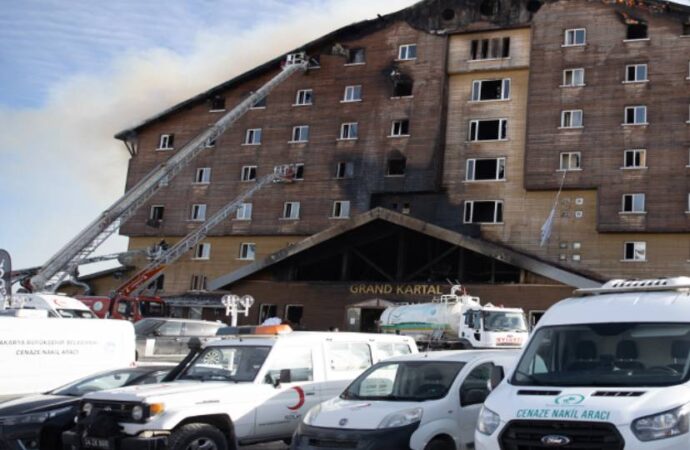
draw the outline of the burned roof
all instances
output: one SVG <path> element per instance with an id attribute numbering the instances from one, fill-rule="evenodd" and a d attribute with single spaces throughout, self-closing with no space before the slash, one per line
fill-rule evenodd
<path id="1" fill-rule="evenodd" d="M 404 20 L 412 27 L 429 33 L 441 35 L 476 31 L 529 26 L 533 15 L 546 3 L 554 3 L 562 0 L 423 0 L 411 6 L 396 12 L 351 24 L 329 33 L 285 54 L 279 56 L 210 89 L 175 105 L 147 119 L 135 126 L 119 132 L 113 137 L 125 141 L 134 137 L 141 129 L 170 115 L 210 100 L 227 90 L 273 70 L 278 69 L 287 54 L 304 51 L 313 56 L 325 53 L 332 53 L 334 44 L 354 40 L 384 28 L 390 23 Z M 641 10 L 651 14 L 671 14 L 685 23 L 690 23 L 690 6 L 666 0 L 583 0 L 593 2 L 600 2 L 614 7 L 625 17 L 632 11 Z"/>

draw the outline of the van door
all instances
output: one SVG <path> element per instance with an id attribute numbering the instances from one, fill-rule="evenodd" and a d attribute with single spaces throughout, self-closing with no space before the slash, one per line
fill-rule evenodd
<path id="1" fill-rule="evenodd" d="M 465 445 L 473 443 L 474 439 L 474 433 L 480 409 L 489 393 L 488 384 L 494 364 L 493 362 L 484 362 L 472 368 L 462 382 L 459 391 L 459 400 L 460 404 L 458 425 L 461 437 Z"/>
<path id="2" fill-rule="evenodd" d="M 293 345 L 274 348 L 275 353 L 269 362 L 264 382 L 266 388 L 272 391 L 269 398 L 257 406 L 256 423 L 256 437 L 272 437 L 283 438 L 290 437 L 302 418 L 310 408 L 319 403 L 319 385 L 314 378 L 314 355 L 311 347 Z"/>
<path id="3" fill-rule="evenodd" d="M 340 342 L 326 341 L 325 346 L 326 376 L 326 380 L 321 386 L 322 391 L 321 394 L 324 401 L 341 394 L 350 382 L 373 364 L 372 351 L 369 343 L 365 342 Z"/>

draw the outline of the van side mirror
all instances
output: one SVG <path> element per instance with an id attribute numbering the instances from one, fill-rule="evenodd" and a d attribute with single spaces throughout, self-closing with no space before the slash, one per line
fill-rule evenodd
<path id="1" fill-rule="evenodd" d="M 491 370 L 490 378 L 488 381 L 488 386 L 489 392 L 493 390 L 498 386 L 505 376 L 503 366 L 493 366 Z"/>

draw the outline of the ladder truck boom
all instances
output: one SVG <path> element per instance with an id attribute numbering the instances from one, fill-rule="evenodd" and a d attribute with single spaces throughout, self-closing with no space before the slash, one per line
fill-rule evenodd
<path id="1" fill-rule="evenodd" d="M 172 156 L 149 173 L 53 256 L 30 281 L 31 287 L 36 291 L 50 289 L 54 290 L 82 261 L 113 233 L 162 187 L 167 186 L 171 179 L 175 176 L 205 148 L 208 141 L 213 140 L 221 135 L 256 103 L 267 96 L 270 92 L 297 71 L 305 71 L 308 67 L 308 59 L 303 52 L 287 55 L 282 71 L 251 95 L 222 117 L 213 125 L 195 137 Z"/>
<path id="2" fill-rule="evenodd" d="M 225 220 L 237 210 L 244 202 L 269 183 L 286 180 L 291 180 L 295 174 L 295 168 L 291 165 L 276 167 L 272 173 L 258 179 L 251 188 L 244 192 L 221 208 L 201 225 L 160 255 L 115 291 L 114 296 L 121 296 L 126 297 L 139 295 L 147 286 L 162 274 L 166 267 L 174 262 L 204 239 L 205 239 L 210 231 Z"/>

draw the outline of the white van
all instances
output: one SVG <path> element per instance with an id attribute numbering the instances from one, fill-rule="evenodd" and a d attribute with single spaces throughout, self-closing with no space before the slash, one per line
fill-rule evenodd
<path id="1" fill-rule="evenodd" d="M 481 405 L 489 393 L 488 382 L 494 366 L 509 370 L 519 354 L 517 350 L 476 350 L 472 351 L 447 351 L 395 357 L 377 364 L 358 377 L 342 394 L 309 410 L 294 435 L 292 445 L 292 450 L 316 450 L 326 448 L 354 448 L 384 450 L 404 449 L 419 450 L 456 450 L 473 448 L 475 426 Z"/>
<path id="2" fill-rule="evenodd" d="M 98 317 L 82 302 L 74 298 L 62 294 L 40 293 L 22 293 L 20 294 L 13 294 L 11 300 L 7 306 L 9 312 L 17 309 L 46 310 L 49 318 L 83 318 L 94 319 Z"/>
<path id="3" fill-rule="evenodd" d="M 582 449 L 687 450 L 690 446 L 690 315 L 690 278 L 678 278 L 634 281 L 614 280 L 598 289 L 576 290 L 576 296 L 562 301 L 550 308 L 538 323 L 512 374 L 491 393 L 480 415 L 476 436 L 476 448 L 481 450 L 554 449 Z"/>
<path id="4" fill-rule="evenodd" d="M 349 382 L 374 363 L 387 357 L 417 352 L 415 342 L 409 337 L 390 335 L 330 332 L 291 332 L 270 336 L 253 335 L 224 337 L 209 342 L 178 376 L 174 382 L 91 393 L 84 398 L 76 429 L 63 434 L 63 441 L 67 448 L 156 448 L 160 445 L 173 450 L 196 448 L 234 449 L 237 441 L 241 444 L 289 439 L 303 415 L 313 406 L 340 393 Z M 122 430 L 108 435 L 102 430 Z"/>
<path id="5" fill-rule="evenodd" d="M 18 316 L 0 316 L 0 397 L 16 397 L 24 394 L 44 392 L 96 372 L 128 366 L 134 364 L 135 350 L 135 340 L 133 325 L 127 321 L 104 320 L 85 320 L 71 319 L 55 320 L 47 318 L 44 311 L 18 310 Z M 43 313 L 43 317 L 35 317 L 38 312 Z"/>

